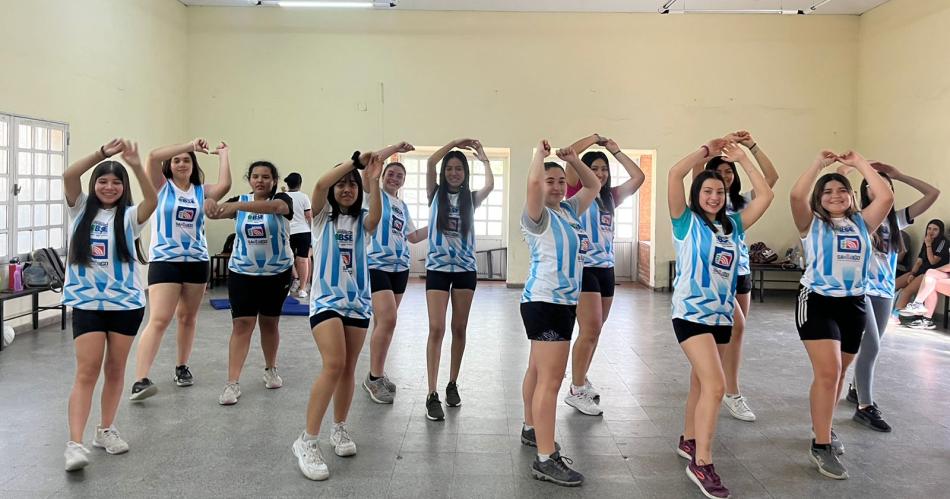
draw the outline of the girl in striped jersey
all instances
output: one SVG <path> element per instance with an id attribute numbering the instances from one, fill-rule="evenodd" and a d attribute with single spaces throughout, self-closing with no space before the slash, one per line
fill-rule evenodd
<path id="1" fill-rule="evenodd" d="M 151 225 L 150 263 L 148 271 L 150 317 L 137 346 L 135 382 L 132 387 L 131 400 L 140 401 L 153 395 L 159 390 L 147 376 L 158 352 L 162 338 L 173 316 L 177 316 L 177 358 L 174 380 L 178 386 L 192 386 L 193 378 L 187 365 L 194 341 L 198 310 L 209 275 L 209 258 L 204 223 L 205 202 L 218 201 L 230 190 L 231 182 L 228 145 L 223 142 L 213 151 L 209 151 L 206 139 L 197 138 L 191 142 L 159 148 L 149 153 L 148 164 L 152 184 L 158 190 L 159 206 Z M 206 184 L 196 156 L 197 152 L 217 155 L 219 159 L 218 183 Z"/>
<path id="2" fill-rule="evenodd" d="M 690 388 L 686 404 L 685 427 L 678 446 L 678 454 L 690 460 L 685 472 L 707 497 L 721 498 L 729 497 L 729 491 L 722 483 L 713 465 L 712 446 L 719 408 L 726 387 L 721 358 L 730 339 L 734 315 L 738 254 L 744 231 L 755 223 L 766 211 L 774 196 L 766 180 L 736 143 L 723 138 L 712 140 L 674 165 L 668 176 L 668 204 L 672 220 L 676 265 L 673 300 L 673 330 L 691 365 Z M 693 177 L 688 205 L 683 186 L 683 178 L 693 169 L 721 153 L 727 161 L 739 163 L 752 181 L 754 197 L 742 214 L 728 213 L 725 183 L 716 171 L 706 170 Z"/>
<path id="3" fill-rule="evenodd" d="M 390 162 L 383 170 L 381 177 L 381 196 L 382 210 L 380 224 L 368 242 L 368 262 L 374 319 L 370 345 L 370 370 L 361 385 L 374 402 L 386 404 L 393 402 L 397 386 L 385 375 L 385 363 L 397 319 L 397 311 L 408 282 L 410 262 L 410 244 L 418 243 L 427 237 L 427 228 L 415 229 L 405 202 L 398 198 L 398 192 L 405 182 L 405 168 L 400 162 Z M 405 142 L 397 145 L 396 152 L 409 152 L 413 147 Z M 370 184 L 368 179 L 364 183 L 364 188 Z"/>
<path id="4" fill-rule="evenodd" d="M 134 339 L 144 315 L 145 297 L 140 280 L 139 263 L 146 263 L 137 237 L 158 203 L 156 193 L 140 162 L 137 143 L 115 139 L 71 165 L 64 173 L 64 192 L 71 223 L 70 247 L 62 303 L 73 307 L 72 326 L 76 356 L 76 373 L 68 404 L 68 421 L 70 437 L 64 453 L 66 471 L 74 471 L 87 466 L 89 451 L 81 444 L 100 371 L 105 373 L 101 397 L 101 424 L 97 427 L 93 444 L 111 454 L 125 453 L 129 448 L 113 425 L 123 389 L 126 361 Z M 143 195 L 142 203 L 133 206 L 128 173 L 122 164 L 107 159 L 118 153 L 135 174 Z M 90 169 L 89 194 L 82 192 L 81 176 Z"/>
<path id="5" fill-rule="evenodd" d="M 734 418 L 745 421 L 755 421 L 756 417 L 749 407 L 745 398 L 740 392 L 738 382 L 738 372 L 741 361 L 743 335 L 751 303 L 752 282 L 749 251 L 744 238 L 739 247 L 739 255 L 737 271 L 736 304 L 731 338 L 723 356 L 723 367 L 726 378 L 726 392 L 721 403 Z M 727 192 L 727 213 L 739 213 L 747 207 L 752 198 L 752 191 L 743 192 L 740 178 L 735 164 L 725 160 L 720 156 L 716 156 L 706 163 L 704 168 L 698 164 L 693 171 L 694 178 L 704 169 L 717 171 L 723 179 Z M 771 160 L 757 144 L 748 131 L 741 130 L 728 135 L 726 139 L 743 145 L 752 153 L 770 187 L 774 187 L 778 180 L 779 176 Z"/>
<path id="6" fill-rule="evenodd" d="M 914 219 L 924 213 L 938 198 L 940 191 L 923 181 L 903 174 L 896 167 L 874 161 L 871 165 L 886 180 L 893 193 L 893 179 L 902 182 L 919 191 L 923 196 L 912 204 L 900 210 L 891 209 L 886 219 L 872 235 L 872 256 L 869 269 L 865 303 L 867 319 L 858 354 L 855 360 L 854 379 L 847 399 L 852 400 L 853 393 L 857 407 L 853 420 L 873 430 L 889 433 L 891 428 L 884 419 L 873 398 L 874 371 L 881 342 L 890 318 L 895 294 L 895 278 L 898 253 L 905 250 L 900 232 L 913 223 Z M 873 195 L 866 180 L 862 181 L 860 192 L 861 208 L 866 209 L 873 201 Z M 837 171 L 845 176 L 851 168 L 842 165 Z"/>
<path id="7" fill-rule="evenodd" d="M 595 144 L 603 147 L 620 162 L 631 178 L 617 187 L 612 187 L 608 157 L 603 152 L 591 151 L 583 154 L 581 160 L 597 177 L 600 183 L 599 194 L 595 202 L 580 219 L 581 225 L 590 238 L 591 249 L 586 255 L 584 267 L 582 288 L 578 305 L 579 336 L 572 350 L 572 384 L 565 402 L 584 414 L 599 415 L 603 413 L 599 406 L 600 395 L 586 378 L 603 325 L 607 318 L 613 301 L 615 283 L 613 239 L 615 234 L 615 209 L 639 189 L 646 177 L 633 160 L 623 153 L 614 141 L 595 134 L 573 144 L 571 148 L 579 154 Z M 578 176 L 572 168 L 566 171 L 568 186 L 566 196 L 570 197 L 580 190 L 581 184 Z"/>
<path id="8" fill-rule="evenodd" d="M 808 455 L 821 474 L 836 479 L 846 479 L 848 475 L 838 456 L 844 453 L 843 446 L 832 430 L 832 419 L 847 368 L 858 351 L 867 318 L 865 304 L 867 276 L 872 255 L 870 233 L 876 231 L 892 210 L 894 196 L 887 183 L 860 154 L 852 151 L 840 156 L 825 149 L 793 186 L 790 197 L 792 215 L 801 237 L 806 261 L 796 312 L 796 325 L 812 364 L 814 377 L 810 391 L 811 418 L 814 436 Z M 838 173 L 829 173 L 814 181 L 821 171 L 836 162 L 856 168 L 867 182 L 873 201 L 859 213 L 856 208 L 851 184 L 846 177 Z"/>
<path id="9" fill-rule="evenodd" d="M 578 220 L 588 210 L 600 190 L 601 182 L 594 173 L 581 162 L 573 148 L 561 149 L 556 154 L 581 181 L 582 189 L 565 201 L 566 178 L 564 169 L 556 163 L 543 161 L 552 152 L 549 143 L 543 139 L 536 150 L 529 170 L 525 208 L 521 220 L 522 232 L 530 249 L 530 268 L 521 301 L 520 308 L 527 336 L 531 343 L 529 360 L 523 383 L 523 393 L 525 417 L 521 438 L 522 444 L 537 447 L 538 454 L 531 467 L 533 477 L 565 486 L 579 486 L 585 477 L 568 466 L 572 461 L 561 456 L 554 439 L 557 397 L 566 368 L 580 291 L 586 253 L 592 249 L 590 238 Z"/>
<path id="10" fill-rule="evenodd" d="M 330 443 L 338 456 L 356 455 L 356 445 L 349 436 L 346 421 L 355 388 L 355 368 L 365 337 L 372 310 L 367 262 L 367 238 L 376 229 L 381 217 L 381 198 L 379 184 L 383 154 L 387 157 L 397 150 L 388 148 L 377 153 L 354 153 L 352 159 L 336 166 L 321 176 L 314 188 L 311 201 L 314 214 L 312 225 L 315 261 L 310 306 L 310 322 L 313 337 L 322 357 L 322 370 L 312 385 L 306 415 L 306 428 L 293 444 L 292 449 L 302 473 L 311 480 L 326 480 L 330 475 L 318 443 L 321 423 L 332 398 L 334 406 Z M 367 168 L 369 208 L 363 208 L 363 187 L 359 171 Z M 413 150 L 406 143 L 403 150 Z"/>
<path id="11" fill-rule="evenodd" d="M 474 211 L 488 196 L 495 185 L 490 163 L 479 141 L 472 139 L 456 139 L 435 152 L 427 161 L 427 192 L 430 205 L 426 283 L 426 295 L 429 324 L 427 347 L 427 369 L 428 391 L 426 402 L 426 418 L 433 421 L 444 420 L 444 413 L 437 392 L 438 374 L 445 327 L 445 315 L 451 295 L 453 309 L 450 379 L 446 387 L 446 404 L 451 407 L 461 406 L 461 401 L 456 384 L 464 351 L 468 318 L 476 285 L 475 238 L 473 225 Z M 469 166 L 465 154 L 454 148 L 469 149 L 484 166 L 485 178 L 484 186 L 476 192 L 471 192 Z M 436 166 L 440 160 L 441 168 L 437 175 Z"/>
<path id="12" fill-rule="evenodd" d="M 249 166 L 247 177 L 253 192 L 233 197 L 220 204 L 209 204 L 206 214 L 210 219 L 235 218 L 235 244 L 229 260 L 228 294 L 232 319 L 232 332 L 229 344 L 228 379 L 218 402 L 222 405 L 235 405 L 241 395 L 239 380 L 249 349 L 255 325 L 260 322 L 260 340 L 265 362 L 263 381 L 266 388 L 273 389 L 282 387 L 282 380 L 277 371 L 277 354 L 279 343 L 279 321 L 282 307 L 289 291 L 292 277 L 293 254 L 289 243 L 290 221 L 293 217 L 293 201 L 287 194 L 277 192 L 279 178 L 276 166 L 267 161 L 255 161 Z"/>

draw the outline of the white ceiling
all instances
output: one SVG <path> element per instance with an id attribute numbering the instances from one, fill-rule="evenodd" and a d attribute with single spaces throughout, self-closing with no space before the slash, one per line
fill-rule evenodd
<path id="1" fill-rule="evenodd" d="M 656 13 L 667 0 L 399 0 L 396 10 L 475 11 L 552 12 L 637 12 Z M 696 10 L 801 10 L 808 11 L 809 7 L 816 4 L 820 0 L 677 0 L 670 11 L 677 12 Z M 815 14 L 841 14 L 860 15 L 889 0 L 832 0 L 816 10 Z M 178 0 L 183 4 L 191 6 L 255 6 L 257 0 Z"/>

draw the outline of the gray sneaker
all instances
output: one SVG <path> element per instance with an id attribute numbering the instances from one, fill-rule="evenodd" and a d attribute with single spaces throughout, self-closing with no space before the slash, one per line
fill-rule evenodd
<path id="1" fill-rule="evenodd" d="M 535 429 L 527 429 L 523 426 L 521 434 L 521 444 L 532 447 L 537 447 L 536 434 Z M 555 441 L 555 451 L 558 452 L 561 450 L 559 443 Z"/>
<path id="2" fill-rule="evenodd" d="M 97 425 L 93 445 L 94 447 L 103 449 L 109 454 L 113 455 L 128 452 L 129 446 L 119 435 L 118 431 L 114 428 L 103 428 Z"/>
<path id="3" fill-rule="evenodd" d="M 549 481 L 558 485 L 570 487 L 580 486 L 584 480 L 584 476 L 568 466 L 574 463 L 568 458 L 561 456 L 558 452 L 554 452 L 547 461 L 541 462 L 537 457 L 531 467 L 534 478 L 543 481 Z"/>
<path id="4" fill-rule="evenodd" d="M 826 445 L 816 446 L 813 440 L 809 452 L 809 456 L 811 460 L 818 468 L 819 473 L 823 475 L 834 479 L 841 480 L 848 478 L 848 473 L 838 458 L 831 445 Z"/>
<path id="5" fill-rule="evenodd" d="M 845 451 L 843 443 L 842 443 L 837 435 L 832 428 L 831 433 L 831 441 L 830 445 L 838 457 L 844 455 Z M 815 439 L 816 437 L 814 431 L 812 431 L 812 438 Z"/>
<path id="6" fill-rule="evenodd" d="M 382 380 L 387 389 L 394 395 L 397 390 L 397 387 L 391 380 L 388 376 L 384 374 L 382 378 Z"/>
<path id="7" fill-rule="evenodd" d="M 381 378 L 374 380 L 371 379 L 368 372 L 364 380 L 361 384 L 363 388 L 368 394 L 373 401 L 379 404 L 392 404 L 394 400 L 394 393 L 389 390 L 385 383 L 385 378 Z"/>

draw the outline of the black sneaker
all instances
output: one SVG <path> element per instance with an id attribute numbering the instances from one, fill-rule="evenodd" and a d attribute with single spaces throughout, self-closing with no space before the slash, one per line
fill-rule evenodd
<path id="1" fill-rule="evenodd" d="M 889 424 L 884 421 L 880 411 L 875 404 L 866 407 L 857 409 L 852 419 L 856 422 L 869 428 L 875 431 L 884 432 L 890 432 L 891 428 Z"/>
<path id="2" fill-rule="evenodd" d="M 444 420 L 444 413 L 437 393 L 433 392 L 427 396 L 426 403 L 426 419 L 433 421 L 440 421 Z"/>
<path id="3" fill-rule="evenodd" d="M 456 382 L 449 382 L 446 387 L 446 405 L 450 407 L 457 407 L 461 406 L 461 400 L 458 392 L 458 388 Z"/>
<path id="4" fill-rule="evenodd" d="M 149 398 L 157 393 L 158 389 L 148 378 L 143 378 L 141 381 L 137 381 L 133 384 L 131 393 L 130 400 L 135 401 L 140 401 Z"/>
<path id="5" fill-rule="evenodd" d="M 536 434 L 535 429 L 533 428 L 529 430 L 523 426 L 521 434 L 521 444 L 531 447 L 537 447 Z M 559 452 L 561 449 L 560 445 L 555 441 L 555 452 Z"/>
<path id="6" fill-rule="evenodd" d="M 183 387 L 192 386 L 194 382 L 192 373 L 190 371 L 187 365 L 181 365 L 176 367 L 174 380 L 178 387 Z"/>
<path id="7" fill-rule="evenodd" d="M 927 330 L 932 330 L 936 329 L 935 323 L 929 318 L 923 317 L 912 322 L 908 327 L 912 329 Z"/>
<path id="8" fill-rule="evenodd" d="M 858 404 L 858 395 L 855 387 L 853 383 L 850 383 L 846 399 L 849 403 Z"/>
<path id="9" fill-rule="evenodd" d="M 554 452 L 547 461 L 542 462 L 536 457 L 531 467 L 534 478 L 543 481 L 549 481 L 558 485 L 570 487 L 580 486 L 584 480 L 584 476 L 568 466 L 574 463 L 568 458 L 561 456 L 558 452 Z"/>

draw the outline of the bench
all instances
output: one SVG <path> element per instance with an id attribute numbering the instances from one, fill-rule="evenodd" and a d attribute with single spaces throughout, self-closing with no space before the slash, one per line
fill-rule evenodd
<path id="1" fill-rule="evenodd" d="M 209 289 L 213 289 L 216 283 L 227 281 L 228 273 L 229 254 L 220 254 L 211 256 L 210 261 Z"/>
<path id="2" fill-rule="evenodd" d="M 764 283 L 768 282 L 773 283 L 799 283 L 804 270 L 797 267 L 790 267 L 779 264 L 762 264 L 750 263 L 753 290 L 753 294 L 758 288 L 759 300 L 760 303 L 764 302 Z M 779 277 L 767 279 L 765 277 L 765 272 L 784 274 Z"/>
<path id="3" fill-rule="evenodd" d="M 66 319 L 66 306 L 61 304 L 46 306 L 39 305 L 39 294 L 46 291 L 54 291 L 50 288 L 26 288 L 21 291 L 4 291 L 0 292 L 0 331 L 2 331 L 4 321 L 32 315 L 32 326 L 34 330 L 39 328 L 39 312 L 49 310 L 61 310 L 61 329 L 65 331 Z M 15 299 L 29 296 L 32 296 L 32 306 L 31 310 L 16 314 L 9 317 L 4 317 L 4 302 Z M 0 350 L 3 350 L 2 342 L 0 342 Z"/>
<path id="4" fill-rule="evenodd" d="M 487 280 L 505 280 L 505 275 L 500 269 L 496 278 L 493 265 L 493 259 L 492 257 L 494 252 L 503 252 L 502 261 L 506 260 L 507 251 L 507 247 L 498 247 L 494 248 L 475 251 L 476 255 L 485 253 L 487 262 Z"/>

